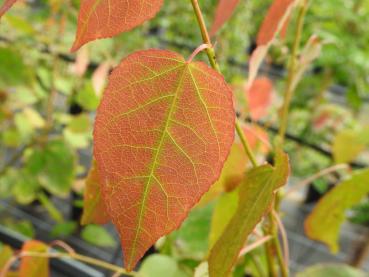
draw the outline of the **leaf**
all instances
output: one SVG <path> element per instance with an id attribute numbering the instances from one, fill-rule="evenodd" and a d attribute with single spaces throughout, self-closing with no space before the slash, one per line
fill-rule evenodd
<path id="1" fill-rule="evenodd" d="M 179 276 L 177 274 L 179 270 L 178 265 L 176 261 L 173 257 L 168 256 L 159 254 L 153 254 L 143 261 L 142 265 L 140 268 L 139 272 L 139 276 L 146 277 L 160 277 L 164 276 L 169 277 L 175 277 Z"/>
<path id="2" fill-rule="evenodd" d="M 50 192 L 61 197 L 65 196 L 69 193 L 74 177 L 74 167 L 75 159 L 73 151 L 66 145 L 64 141 L 57 139 L 49 141 L 43 148 L 34 148 L 32 153 L 27 160 L 26 167 L 27 172 L 35 177 L 42 186 Z"/>
<path id="3" fill-rule="evenodd" d="M 49 264 L 48 258 L 42 257 L 28 257 L 26 256 L 21 258 L 21 261 L 19 273 L 19 277 L 49 277 Z M 34 240 L 29 241 L 25 242 L 21 250 L 23 252 L 28 252 L 47 253 L 48 249 L 47 245 L 41 242 Z"/>
<path id="4" fill-rule="evenodd" d="M 56 224 L 53 227 L 50 232 L 50 236 L 54 238 L 63 238 L 67 237 L 71 235 L 76 231 L 77 227 L 77 223 L 73 221 L 67 221 L 67 222 Z"/>
<path id="5" fill-rule="evenodd" d="M 312 212 L 305 221 L 305 231 L 309 239 L 318 240 L 326 244 L 334 254 L 340 249 L 337 243 L 339 235 L 339 230 L 346 217 L 345 215 L 345 211 L 361 201 L 369 192 L 369 168 L 351 176 L 352 178 L 341 183 L 328 192 L 318 203 Z"/>
<path id="6" fill-rule="evenodd" d="M 192 210 L 189 214 L 186 220 L 184 221 L 179 230 L 176 231 L 172 234 L 175 241 L 175 244 L 182 258 L 187 258 L 197 260 L 202 260 L 206 254 L 208 247 L 208 237 L 210 229 L 211 216 L 213 211 L 213 206 L 215 206 L 211 203 L 203 207 L 197 207 Z"/>
<path id="7" fill-rule="evenodd" d="M 13 255 L 13 251 L 12 248 L 7 245 L 1 245 L 0 243 L 0 269 L 2 269 L 8 261 Z"/>
<path id="8" fill-rule="evenodd" d="M 288 156 L 282 152 L 278 152 L 276 157 L 275 166 L 265 165 L 254 168 L 247 172 L 244 181 L 239 188 L 239 198 L 238 207 L 236 212 L 226 227 L 224 231 L 212 249 L 208 260 L 209 264 L 209 272 L 211 277 L 220 276 L 228 276 L 237 260 L 240 252 L 246 241 L 249 235 L 253 230 L 257 224 L 270 209 L 274 197 L 275 191 L 286 183 L 290 171 L 289 167 Z"/>
<path id="9" fill-rule="evenodd" d="M 119 33 L 128 31 L 141 24 L 145 21 L 153 18 L 160 9 L 163 3 L 163 0 L 152 0 L 148 1 L 142 0 L 128 0 L 124 1 L 114 0 L 82 0 L 78 18 L 78 26 L 76 38 L 71 50 L 72 51 L 76 51 L 84 44 L 90 41 L 98 39 L 112 37 L 119 34 Z"/>
<path id="10" fill-rule="evenodd" d="M 273 85 L 270 79 L 266 77 L 262 77 L 255 79 L 250 88 L 246 92 L 247 99 L 250 116 L 253 120 L 258 120 L 267 115 L 268 113 L 268 109 L 272 103 L 273 91 Z"/>
<path id="11" fill-rule="evenodd" d="M 230 153 L 224 165 L 220 176 L 218 180 L 211 187 L 209 191 L 204 194 L 199 203 L 198 206 L 203 206 L 207 204 L 218 196 L 225 191 L 231 191 L 240 184 L 243 178 L 247 163 L 247 158 L 244 152 L 242 144 L 238 142 L 234 142 L 231 148 Z"/>
<path id="12" fill-rule="evenodd" d="M 102 247 L 113 247 L 116 245 L 115 241 L 111 235 L 109 234 L 107 230 L 100 226 L 96 225 L 88 225 L 82 230 L 81 235 L 81 237 L 86 241 L 94 245 Z"/>
<path id="13" fill-rule="evenodd" d="M 334 159 L 337 164 L 341 163 L 345 163 L 353 161 L 366 147 L 361 141 L 359 133 L 353 130 L 343 130 L 336 135 L 333 141 L 332 151 Z"/>
<path id="14" fill-rule="evenodd" d="M 98 172 L 96 167 L 96 163 L 94 162 L 89 172 L 88 176 L 86 180 L 86 185 L 84 193 L 83 209 L 83 213 L 81 221 L 81 225 L 84 225 L 92 223 L 99 224 L 104 224 L 110 221 L 109 216 L 106 211 L 104 203 L 101 198 L 100 192 L 100 188 L 98 176 Z"/>
<path id="15" fill-rule="evenodd" d="M 217 241 L 223 232 L 229 222 L 234 215 L 237 209 L 238 205 L 238 196 L 239 192 L 238 189 L 231 192 L 223 194 L 219 199 L 215 206 L 211 221 L 211 225 L 209 237 L 209 249 L 211 249 Z"/>
<path id="16" fill-rule="evenodd" d="M 293 6 L 297 1 L 295 0 L 274 0 L 268 11 L 260 28 L 257 37 L 257 45 L 266 45 L 272 41 L 280 30 L 282 30 L 285 23 L 288 19 L 290 12 Z"/>
<path id="17" fill-rule="evenodd" d="M 23 61 L 22 55 L 17 51 L 13 49 L 0 46 L 0 85 L 10 86 L 14 86 L 23 84 L 30 80 L 31 75 L 29 69 Z"/>
<path id="18" fill-rule="evenodd" d="M 330 276 L 339 277 L 365 277 L 366 275 L 365 273 L 353 267 L 343 264 L 335 264 L 331 263 L 333 264 L 320 264 L 309 267 L 302 272 L 298 273 L 297 273 L 296 277 L 326 277 Z"/>
<path id="19" fill-rule="evenodd" d="M 82 77 L 85 73 L 87 69 L 90 62 L 90 58 L 88 49 L 87 47 L 83 47 L 78 51 L 76 55 L 76 59 L 73 65 L 71 65 L 71 71 L 78 77 Z"/>
<path id="20" fill-rule="evenodd" d="M 3 4 L 0 8 L 0 18 L 10 9 L 17 0 L 5 0 Z"/>
<path id="21" fill-rule="evenodd" d="M 85 84 L 83 88 L 79 91 L 76 97 L 76 102 L 84 108 L 89 111 L 95 111 L 99 103 L 99 98 L 96 94 L 92 85 L 90 82 Z"/>
<path id="22" fill-rule="evenodd" d="M 110 76 L 109 83 L 97 112 L 94 133 L 94 154 L 97 164 L 102 187 L 103 198 L 109 215 L 119 231 L 124 252 L 126 269 L 131 270 L 144 253 L 157 239 L 179 227 L 191 208 L 198 202 L 201 197 L 218 178 L 233 141 L 235 116 L 233 105 L 232 92 L 222 76 L 202 62 L 187 62 L 179 55 L 173 52 L 153 49 L 134 53 L 123 60 Z"/>
<path id="23" fill-rule="evenodd" d="M 239 0 L 219 0 L 216 10 L 213 24 L 210 30 L 210 36 L 214 36 L 217 32 L 224 24 L 226 22 L 230 19 L 234 11 L 239 3 Z"/>
<path id="24" fill-rule="evenodd" d="M 283 28 L 290 16 L 293 8 L 299 0 L 274 0 L 262 24 L 257 37 L 257 47 L 252 54 L 250 58 L 249 65 L 249 75 L 247 84 L 249 89 L 257 75 L 260 66 L 276 36 Z"/>

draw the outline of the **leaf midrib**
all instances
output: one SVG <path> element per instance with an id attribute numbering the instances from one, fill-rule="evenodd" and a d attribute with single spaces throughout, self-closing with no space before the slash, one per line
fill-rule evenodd
<path id="1" fill-rule="evenodd" d="M 143 217 L 147 199 L 148 193 L 151 186 L 151 182 L 153 178 L 155 179 L 154 173 L 157 168 L 157 162 L 163 146 L 164 140 L 167 134 L 170 121 L 178 98 L 179 90 L 182 85 L 186 70 L 189 64 L 185 63 L 183 65 L 184 69 L 180 76 L 178 85 L 172 101 L 164 127 L 164 129 L 159 141 L 157 149 L 154 156 L 148 180 L 145 185 L 143 196 L 141 201 L 140 210 L 138 217 L 138 225 L 136 229 L 136 233 L 132 245 L 132 252 L 130 256 L 128 265 L 131 266 L 134 257 L 136 253 L 138 237 L 140 232 Z"/>

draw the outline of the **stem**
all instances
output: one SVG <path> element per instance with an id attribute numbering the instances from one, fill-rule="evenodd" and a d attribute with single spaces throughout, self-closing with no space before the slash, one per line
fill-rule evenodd
<path id="1" fill-rule="evenodd" d="M 15 263 L 18 258 L 27 257 L 62 258 L 67 258 L 77 260 L 89 264 L 102 268 L 109 270 L 118 274 L 124 274 L 130 276 L 136 276 L 136 272 L 129 273 L 124 269 L 112 264 L 93 258 L 82 255 L 75 253 L 48 253 L 28 252 L 23 252 L 18 255 L 10 259 L 6 265 L 5 265 L 0 273 L 0 276 L 6 276 L 7 271 L 11 268 L 12 264 Z"/>
<path id="2" fill-rule="evenodd" d="M 308 0 L 304 0 L 300 9 L 297 19 L 297 27 L 295 37 L 292 48 L 291 53 L 291 58 L 288 73 L 288 78 L 286 87 L 286 91 L 284 95 L 284 99 L 282 109 L 281 121 L 280 126 L 278 140 L 278 144 L 283 145 L 288 124 L 288 118 L 291 101 L 294 92 L 293 87 L 293 82 L 295 78 L 296 71 L 297 65 L 297 58 L 301 41 L 302 32 L 304 23 L 304 19 L 307 11 L 308 5 Z"/>
<path id="3" fill-rule="evenodd" d="M 191 0 L 192 5 L 198 22 L 202 37 L 203 43 L 209 45 L 209 46 L 206 50 L 207 55 L 212 68 L 216 70 L 217 72 L 221 73 L 219 66 L 216 61 L 215 51 L 212 45 L 208 31 L 199 5 L 198 0 Z M 245 151 L 251 162 L 254 168 L 257 164 L 256 159 L 252 152 L 251 148 L 246 138 L 237 118 L 235 125 L 238 136 L 239 136 Z"/>

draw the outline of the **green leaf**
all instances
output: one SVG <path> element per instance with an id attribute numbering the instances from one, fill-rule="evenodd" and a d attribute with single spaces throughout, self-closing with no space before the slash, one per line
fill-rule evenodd
<path id="1" fill-rule="evenodd" d="M 44 147 L 34 149 L 27 161 L 26 167 L 29 173 L 35 175 L 42 186 L 50 192 L 61 197 L 65 196 L 69 193 L 74 177 L 74 169 L 75 159 L 73 151 L 61 140 L 53 140 L 48 142 Z"/>
<path id="2" fill-rule="evenodd" d="M 5 146 L 15 148 L 20 146 L 22 142 L 22 138 L 20 133 L 19 132 L 16 128 L 10 128 L 2 132 L 1 136 L 2 142 Z"/>
<path id="3" fill-rule="evenodd" d="M 208 248 L 208 238 L 210 227 L 211 216 L 213 209 L 213 204 L 211 203 L 203 207 L 198 207 L 193 209 L 190 213 L 188 217 L 181 226 L 179 230 L 175 231 L 173 234 L 177 246 L 182 257 L 190 258 L 199 260 L 204 258 Z"/>
<path id="4" fill-rule="evenodd" d="M 79 91 L 76 98 L 76 102 L 82 106 L 84 108 L 90 111 L 95 111 L 100 101 L 98 97 L 95 92 L 91 82 L 89 82 Z"/>
<path id="5" fill-rule="evenodd" d="M 365 146 L 361 141 L 359 132 L 351 130 L 344 130 L 336 135 L 333 142 L 333 153 L 334 159 L 336 163 L 345 163 L 353 161 L 365 148 Z"/>
<path id="6" fill-rule="evenodd" d="M 3 267 L 7 262 L 13 255 L 13 251 L 9 246 L 5 245 L 0 245 L 0 269 L 3 268 Z"/>
<path id="7" fill-rule="evenodd" d="M 69 221 L 67 222 L 61 223 L 54 225 L 50 233 L 51 236 L 55 238 L 60 238 L 60 237 L 64 238 L 69 236 L 73 233 L 74 233 L 77 228 L 77 223 L 73 221 Z"/>
<path id="8" fill-rule="evenodd" d="M 146 259 L 144 260 L 139 271 L 139 275 L 143 277 L 164 277 L 162 276 L 171 277 L 177 277 L 179 269 L 176 260 L 173 258 L 165 255 L 157 254 L 153 254 L 155 255 L 151 255 Z"/>
<path id="9" fill-rule="evenodd" d="M 35 230 L 31 222 L 25 220 L 19 221 L 17 222 L 11 219 L 4 221 L 4 225 L 10 229 L 19 233 L 29 238 L 33 238 L 35 235 Z"/>
<path id="10" fill-rule="evenodd" d="M 13 187 L 13 188 L 12 192 L 17 202 L 24 205 L 30 204 L 32 202 L 36 199 L 36 194 L 40 187 L 40 184 L 34 175 L 30 173 L 26 170 L 22 170 L 20 171 L 19 171 L 17 179 Z"/>
<path id="11" fill-rule="evenodd" d="M 20 53 L 10 48 L 0 47 L 0 86 L 13 86 L 23 84 L 30 80 L 30 72 L 26 65 L 23 63 L 23 59 Z"/>
<path id="12" fill-rule="evenodd" d="M 367 276 L 365 273 L 357 269 L 344 264 L 318 264 L 320 265 L 315 265 L 304 270 L 304 271 L 297 274 L 296 277 L 327 277 L 331 276 L 338 277 L 363 277 Z"/>
<path id="13" fill-rule="evenodd" d="M 211 222 L 211 229 L 209 237 L 209 248 L 212 248 L 235 213 L 237 209 L 238 203 L 238 195 L 239 191 L 237 190 L 231 191 L 233 192 L 223 194 L 219 199 L 214 209 Z"/>
<path id="14" fill-rule="evenodd" d="M 104 247 L 112 247 L 116 245 L 116 243 L 112 236 L 107 232 L 107 230 L 100 226 L 96 225 L 88 225 L 82 230 L 81 235 L 81 237 L 86 241 L 94 245 Z"/>
<path id="15" fill-rule="evenodd" d="M 209 273 L 211 277 L 220 276 L 218 277 L 228 276 L 237 260 L 240 252 L 246 241 L 249 235 L 265 214 L 270 210 L 276 190 L 286 183 L 290 169 L 287 155 L 282 152 L 278 152 L 276 156 L 275 167 L 268 165 L 260 166 L 252 169 L 247 173 L 243 182 L 239 188 L 239 199 L 237 211 L 228 224 L 219 239 L 211 250 L 209 260 Z"/>
<path id="16" fill-rule="evenodd" d="M 310 239 L 322 241 L 324 243 L 335 253 L 339 250 L 338 241 L 340 227 L 346 218 L 345 211 L 361 201 L 369 192 L 369 168 L 353 175 L 352 178 L 341 183 L 326 194 L 319 202 L 312 212 L 305 221 L 305 230 L 307 235 Z"/>

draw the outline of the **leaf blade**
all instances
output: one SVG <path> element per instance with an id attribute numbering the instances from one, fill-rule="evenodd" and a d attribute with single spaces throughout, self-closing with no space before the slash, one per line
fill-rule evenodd
<path id="1" fill-rule="evenodd" d="M 75 41 L 71 49 L 72 52 L 78 50 L 81 46 L 90 41 L 98 39 L 112 37 L 119 34 L 119 33 L 128 31 L 148 20 L 154 17 L 161 7 L 163 3 L 163 0 L 153 0 L 149 2 L 142 0 L 129 0 L 125 1 L 111 0 L 83 0 L 81 4 L 78 20 L 78 27 Z"/>
<path id="2" fill-rule="evenodd" d="M 237 210 L 220 237 L 210 252 L 209 261 L 209 272 L 211 277 L 220 276 L 228 276 L 234 264 L 237 260 L 239 253 L 243 246 L 248 236 L 263 216 L 270 208 L 273 201 L 274 193 L 277 189 L 284 185 L 287 180 L 290 171 L 289 167 L 288 156 L 282 152 L 279 152 L 276 157 L 276 164 L 275 169 L 268 164 L 251 169 L 246 175 L 244 183 L 239 186 L 239 202 Z M 232 238 L 231 243 L 229 238 Z"/>
<path id="3" fill-rule="evenodd" d="M 219 0 L 219 1 L 218 5 L 216 9 L 214 21 L 210 30 L 210 36 L 211 36 L 215 35 L 218 31 L 231 17 L 237 7 L 239 3 L 239 0 Z"/>
<path id="4" fill-rule="evenodd" d="M 5 1 L 1 7 L 0 8 L 0 18 L 14 5 L 17 0 L 5 0 Z"/>
<path id="5" fill-rule="evenodd" d="M 234 126 L 235 116 L 233 106 L 232 92 L 221 75 L 204 64 L 199 62 L 187 63 L 179 54 L 169 51 L 151 49 L 137 52 L 129 56 L 114 70 L 109 79 L 109 83 L 97 112 L 94 134 L 95 147 L 94 152 L 102 185 L 102 193 L 108 212 L 121 235 L 121 240 L 126 259 L 125 263 L 127 270 L 131 270 L 147 249 L 160 237 L 177 228 L 187 215 L 189 211 L 218 177 L 234 138 Z M 132 120 L 138 129 L 131 128 Z"/>

